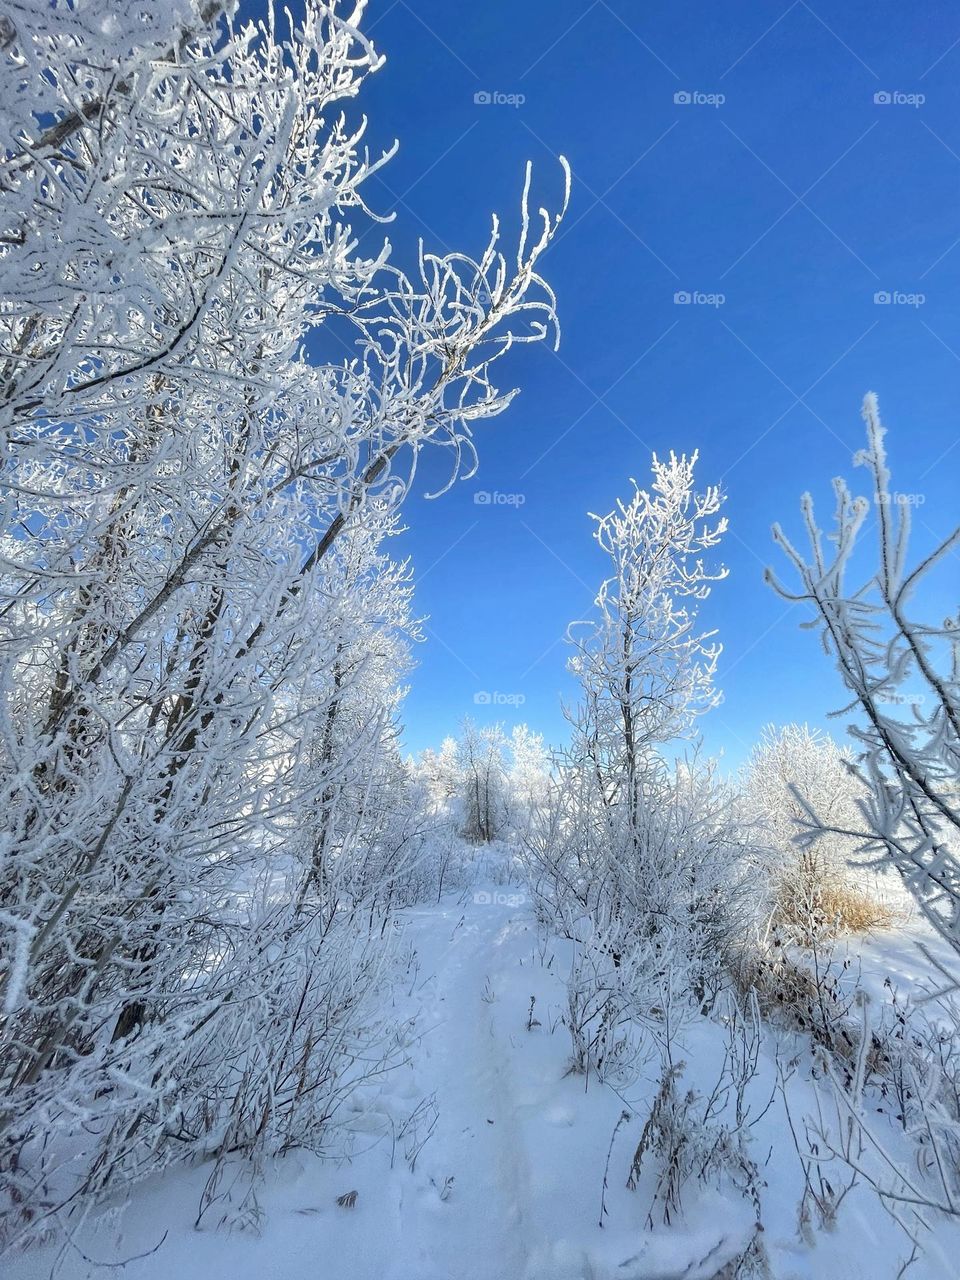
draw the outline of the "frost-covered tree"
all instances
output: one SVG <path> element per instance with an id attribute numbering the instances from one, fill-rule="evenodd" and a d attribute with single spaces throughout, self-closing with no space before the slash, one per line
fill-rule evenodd
<path id="1" fill-rule="evenodd" d="M 514 726 L 508 737 L 501 725 L 479 727 L 467 718 L 462 724 L 460 738 L 446 737 L 439 750 L 425 749 L 413 764 L 413 778 L 422 790 L 426 809 L 464 838 L 473 843 L 488 843 L 501 838 L 508 840 L 522 839 L 546 800 L 549 783 L 549 760 L 542 736 L 531 731 L 526 724 Z"/>
<path id="2" fill-rule="evenodd" d="M 840 929 L 860 930 L 885 920 L 888 914 L 876 897 L 874 885 L 861 860 L 855 860 L 861 841 L 833 832 L 812 844 L 802 840 L 808 809 L 814 809 L 828 828 L 853 829 L 859 818 L 858 802 L 866 793 L 853 769 L 852 752 L 842 748 L 828 735 L 804 725 L 791 724 L 778 729 L 768 726 L 745 767 L 741 790 L 743 813 L 753 830 L 760 874 L 755 887 L 755 897 L 762 897 L 764 920 L 809 943 L 819 932 Z"/>
<path id="3" fill-rule="evenodd" d="M 825 833 L 854 837 L 897 868 L 930 924 L 960 952 L 960 802 L 957 780 L 960 775 L 960 614 L 935 623 L 917 617 L 915 599 L 928 579 L 960 543 L 960 526 L 911 567 L 908 563 L 911 505 L 892 490 L 877 399 L 871 392 L 863 403 L 868 445 L 854 458 L 870 475 L 870 497 L 853 497 L 844 479 L 835 479 L 835 526 L 827 547 L 808 493 L 801 502 L 810 547 L 808 560 L 776 525 L 773 535 L 798 574 L 799 589 L 789 590 L 768 570 L 767 579 L 783 597 L 809 605 L 827 653 L 833 656 L 851 701 L 845 711 L 857 713 L 848 729 L 856 745 L 857 769 L 868 794 L 859 803 L 859 822 L 837 823 L 807 804 L 807 838 L 814 843 Z M 875 522 L 878 568 L 861 583 L 849 583 L 869 523 Z"/>
<path id="4" fill-rule="evenodd" d="M 129 9 L 99 0 L 67 7 L 23 0 L 0 17 L 0 433 L 4 441 L 0 550 L 0 1001 L 0 1187 L 4 1211 L 28 1205 L 33 1230 L 61 1209 L 172 1160 L 315 1142 L 356 1072 L 363 1001 L 382 964 L 378 924 L 358 909 L 375 867 L 394 867 L 408 841 L 389 816 L 404 772 L 394 745 L 397 681 L 411 633 L 408 574 L 384 550 L 423 449 L 447 450 L 451 481 L 474 467 L 473 423 L 503 411 L 513 396 L 493 384 L 494 363 L 512 347 L 553 333 L 553 296 L 536 271 L 558 219 L 530 216 L 528 170 L 516 253 L 500 252 L 498 223 L 481 256 L 421 254 L 410 278 L 388 264 L 389 245 L 362 254 L 358 228 L 370 225 L 360 187 L 383 160 L 370 160 L 345 111 L 380 59 L 359 28 L 364 6 L 306 0 L 298 19 L 270 7 L 262 20 L 240 22 L 220 0 L 148 0 Z M 345 359 L 310 359 L 340 338 L 350 349 Z"/>
<path id="5" fill-rule="evenodd" d="M 576 941 L 579 959 L 570 980 L 570 1023 L 576 1064 L 611 1065 L 616 1025 L 629 1009 L 655 1021 L 692 996 L 705 1001 L 715 988 L 728 931 L 732 865 L 740 851 L 731 812 L 731 796 L 708 763 L 667 760 L 666 748 L 691 732 L 698 714 L 716 702 L 713 680 L 719 649 L 698 624 L 698 606 L 725 571 L 708 567 L 705 555 L 717 545 L 727 524 L 718 514 L 722 499 L 716 487 L 697 494 L 692 476 L 696 458 L 653 459 L 653 485 L 597 520 L 596 538 L 611 567 L 597 595 L 595 616 L 570 628 L 575 651 L 570 664 L 581 685 L 581 703 L 568 713 L 573 729 L 567 757 L 559 766 L 545 818 L 529 842 L 535 900 L 542 919 Z M 581 1028 L 593 1028 L 585 1041 Z"/>
<path id="6" fill-rule="evenodd" d="M 708 569 L 703 556 L 719 543 L 727 524 L 718 514 L 723 498 L 715 486 L 697 494 L 692 477 L 698 454 L 678 457 L 672 453 L 666 462 L 653 457 L 651 490 L 635 487 L 631 499 L 595 521 L 594 537 L 609 561 L 610 570 L 595 600 L 596 617 L 569 627 L 575 651 L 569 666 L 580 682 L 582 702 L 575 719 L 575 751 L 593 764 L 600 792 L 606 804 L 624 803 L 629 823 L 642 821 L 642 782 L 645 764 L 660 747 L 688 733 L 696 716 L 716 704 L 713 680 L 720 648 L 711 642 L 713 633 L 698 630 L 697 606 L 727 571 Z"/>
<path id="7" fill-rule="evenodd" d="M 503 833 L 506 821 L 506 760 L 507 740 L 500 725 L 478 726 L 467 718 L 462 725 L 457 749 L 461 834 L 472 843 L 491 843 Z"/>
<path id="8" fill-rule="evenodd" d="M 432 814 L 448 816 L 460 786 L 456 739 L 448 735 L 442 742 L 438 751 L 427 747 L 414 762 L 414 776 L 423 790 L 425 805 Z"/>
<path id="9" fill-rule="evenodd" d="M 535 733 L 525 724 L 514 726 L 509 739 L 505 786 L 508 828 L 515 838 L 524 839 L 540 816 L 547 801 L 550 783 L 550 758 L 542 735 Z"/>

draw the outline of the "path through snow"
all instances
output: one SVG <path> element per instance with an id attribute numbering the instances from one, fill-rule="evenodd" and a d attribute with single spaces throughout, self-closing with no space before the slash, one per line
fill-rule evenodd
<path id="1" fill-rule="evenodd" d="M 399 1253 L 389 1280 L 409 1280 L 413 1276 L 441 1280 L 463 1273 L 464 1259 L 471 1258 L 475 1280 L 496 1280 L 524 1274 L 526 1259 L 525 1225 L 529 1210 L 530 1168 L 517 1132 L 517 1097 L 512 1074 L 513 1047 L 524 1026 L 520 1022 L 512 1029 L 498 1025 L 500 994 L 513 980 L 517 967 L 530 958 L 531 940 L 527 915 L 513 906 L 520 896 L 501 892 L 475 895 L 480 901 L 410 911 L 407 937 L 416 950 L 426 978 L 420 987 L 425 1033 L 416 1070 L 420 1090 L 436 1098 L 437 1126 L 421 1157 L 423 1169 L 429 1172 L 429 1185 L 412 1196 L 403 1183 L 396 1224 Z"/>

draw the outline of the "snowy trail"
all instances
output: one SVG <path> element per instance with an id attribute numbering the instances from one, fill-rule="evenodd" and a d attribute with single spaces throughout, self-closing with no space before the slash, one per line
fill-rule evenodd
<path id="1" fill-rule="evenodd" d="M 527 1155 L 518 1139 L 511 1045 L 503 1041 L 497 1017 L 497 996 L 516 971 L 519 950 L 529 954 L 530 938 L 526 914 L 509 905 L 482 901 L 410 912 L 407 936 L 418 951 L 426 978 L 422 986 L 424 1038 L 417 1073 L 418 1088 L 436 1097 L 438 1124 L 418 1164 L 430 1176 L 427 1190 L 400 1198 L 397 1221 L 399 1254 L 388 1280 L 442 1280 L 461 1274 L 467 1257 L 477 1280 L 496 1280 L 524 1274 L 527 1249 L 525 1235 L 530 1179 Z"/>

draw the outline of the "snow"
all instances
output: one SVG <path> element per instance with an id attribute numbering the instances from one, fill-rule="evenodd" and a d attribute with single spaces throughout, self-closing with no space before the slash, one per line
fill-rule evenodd
<path id="1" fill-rule="evenodd" d="M 195 1229 L 198 1201 L 209 1171 L 203 1167 L 161 1175 L 87 1221 L 66 1249 L 49 1246 L 6 1259 L 8 1280 L 39 1280 L 55 1271 L 66 1280 L 84 1280 L 123 1260 L 126 1280 L 447 1280 L 710 1280 L 750 1242 L 752 1207 L 711 1189 L 692 1194 L 679 1221 L 648 1229 L 649 1186 L 626 1191 L 625 1175 L 657 1082 L 647 1070 L 622 1090 L 570 1072 L 570 1039 L 562 1022 L 569 944 L 539 935 L 529 902 L 520 888 L 484 884 L 398 913 L 400 971 L 390 999 L 399 1020 L 415 1014 L 415 1028 L 403 1065 L 353 1099 L 352 1128 L 363 1137 L 352 1160 L 335 1162 L 295 1153 L 273 1164 L 256 1195 L 262 1212 L 260 1233 L 218 1230 L 213 1212 Z M 753 1149 L 763 1175 L 764 1241 L 776 1280 L 892 1280 L 910 1250 L 870 1191 L 855 1190 L 841 1206 L 835 1231 L 815 1231 L 813 1248 L 801 1242 L 796 1228 L 802 1171 L 777 1097 L 754 1126 Z M 906 977 L 911 948 L 914 981 L 926 962 L 911 937 L 885 934 L 866 942 L 864 971 L 876 975 L 888 949 L 891 969 Z M 910 1267 L 909 1280 L 939 1280 L 957 1274 L 945 1257 L 930 1256 Z M 709 1076 L 709 1038 L 702 1028 L 687 1041 L 694 1078 Z M 798 1115 L 812 1104 L 812 1086 L 801 1064 L 791 1077 L 791 1109 Z M 770 1095 L 775 1076 L 774 1044 L 767 1042 L 755 1088 Z M 598 1225 L 609 1152 L 605 1226 Z M 338 1206 L 336 1198 L 357 1192 L 353 1208 Z"/>

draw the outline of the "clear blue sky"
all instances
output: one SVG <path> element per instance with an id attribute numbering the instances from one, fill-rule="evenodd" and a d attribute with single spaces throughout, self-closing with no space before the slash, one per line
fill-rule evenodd
<path id="1" fill-rule="evenodd" d="M 811 634 L 762 581 L 763 565 L 777 562 L 768 529 L 777 518 L 799 533 L 798 497 L 808 487 L 831 510 L 830 477 L 845 471 L 863 438 L 858 406 L 866 389 L 878 391 L 888 428 L 896 489 L 924 495 L 917 512 L 917 549 L 944 535 L 956 517 L 960 420 L 960 12 L 952 5 L 889 3 L 632 3 L 628 0 L 486 0 L 481 4 L 385 0 L 370 5 L 365 28 L 388 59 L 362 95 L 374 143 L 400 139 L 400 154 L 366 192 L 379 211 L 398 210 L 389 234 L 405 263 L 421 234 L 430 248 L 481 249 L 495 209 L 514 227 L 525 160 L 534 160 L 536 193 L 555 206 L 562 185 L 556 154 L 568 156 L 575 176 L 568 227 L 543 264 L 558 297 L 564 337 L 559 353 L 528 347 L 513 368 L 523 391 L 510 412 L 479 429 L 480 474 L 437 501 L 411 500 L 402 547 L 418 568 L 417 609 L 430 617 L 404 715 L 410 749 L 438 742 L 463 716 L 528 722 L 556 742 L 564 733 L 559 697 L 572 695 L 562 637 L 568 620 L 584 615 L 603 570 L 586 512 L 605 510 L 648 470 L 650 452 L 701 450 L 701 480 L 724 482 L 731 529 L 723 554 L 731 572 L 705 611 L 726 647 L 719 678 L 726 702 L 702 724 L 707 746 L 736 764 L 768 720 L 818 722 L 843 700 L 837 677 Z M 479 489 L 524 495 L 523 506 L 475 504 Z M 676 291 L 724 294 L 723 306 L 675 304 Z M 474 705 L 480 690 L 525 698 L 521 708 Z M 952 560 L 937 607 L 957 606 L 958 561 Z M 923 305 L 874 303 L 879 291 L 925 295 Z M 525 96 L 520 106 L 475 103 L 481 91 Z M 722 105 L 674 102 L 681 92 L 725 96 Z M 876 93 L 926 98 L 877 103 Z"/>

